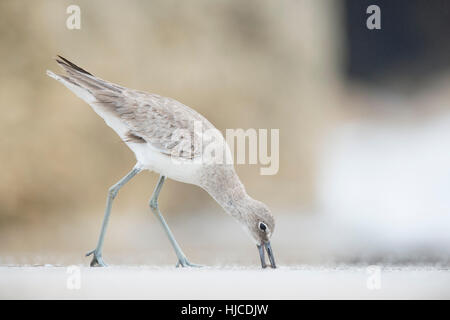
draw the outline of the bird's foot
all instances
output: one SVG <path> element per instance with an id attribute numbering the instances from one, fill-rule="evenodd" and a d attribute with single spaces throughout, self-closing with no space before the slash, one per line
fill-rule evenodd
<path id="1" fill-rule="evenodd" d="M 176 265 L 177 268 L 181 266 L 182 267 L 193 267 L 200 268 L 204 266 L 192 263 L 189 262 L 186 257 L 182 257 L 184 258 L 179 259 Z"/>
<path id="2" fill-rule="evenodd" d="M 91 267 L 106 267 L 107 265 L 103 260 L 103 259 L 100 253 L 99 255 L 96 250 L 94 250 L 89 252 L 85 255 L 88 256 L 93 255 L 93 258 L 90 264 Z"/>

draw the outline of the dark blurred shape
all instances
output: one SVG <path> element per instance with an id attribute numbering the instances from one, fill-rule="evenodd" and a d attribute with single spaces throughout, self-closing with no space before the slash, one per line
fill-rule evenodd
<path id="1" fill-rule="evenodd" d="M 347 39 L 346 74 L 350 79 L 380 85 L 388 78 L 400 78 L 409 84 L 417 84 L 427 76 L 449 68 L 450 44 L 448 40 L 450 33 L 450 2 L 443 0 L 430 1 L 418 0 L 375 1 L 371 0 L 345 0 L 345 31 Z M 381 10 L 381 30 L 369 30 L 366 26 L 366 20 L 371 15 L 366 13 L 367 7 L 371 5 L 378 5 Z"/>

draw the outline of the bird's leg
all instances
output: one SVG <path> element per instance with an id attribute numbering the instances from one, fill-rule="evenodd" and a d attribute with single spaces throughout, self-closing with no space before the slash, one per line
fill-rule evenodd
<path id="1" fill-rule="evenodd" d="M 134 167 L 129 173 L 118 182 L 109 189 L 105 211 L 100 234 L 96 248 L 92 251 L 86 254 L 86 256 L 93 254 L 93 258 L 90 264 L 91 267 L 98 266 L 107 266 L 103 260 L 102 255 L 102 250 L 104 239 L 113 201 L 121 187 L 127 183 L 130 180 L 137 174 L 142 170 L 140 168 Z"/>
<path id="2" fill-rule="evenodd" d="M 152 211 L 156 216 L 159 220 L 165 231 L 174 249 L 177 256 L 178 260 L 176 267 L 182 266 L 183 267 L 201 267 L 201 266 L 189 262 L 177 242 L 165 220 L 161 213 L 159 209 L 158 202 L 158 197 L 163 185 L 164 181 L 165 181 L 165 177 L 161 175 L 159 179 L 151 199 L 149 204 Z"/>

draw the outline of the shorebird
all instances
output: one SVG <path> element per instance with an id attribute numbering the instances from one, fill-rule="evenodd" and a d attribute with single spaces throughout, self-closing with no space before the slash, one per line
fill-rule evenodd
<path id="1" fill-rule="evenodd" d="M 106 266 L 102 256 L 104 239 L 113 201 L 121 187 L 143 170 L 149 170 L 161 174 L 149 203 L 151 209 L 158 219 L 166 233 L 178 259 L 177 266 L 188 267 L 199 266 L 189 261 L 176 240 L 159 209 L 158 198 L 166 178 L 199 186 L 209 193 L 223 208 L 229 214 L 237 220 L 257 246 L 262 268 L 266 267 L 265 251 L 266 251 L 272 268 L 276 267 L 270 241 L 275 225 L 274 218 L 267 206 L 249 196 L 235 171 L 233 163 L 204 161 L 202 157 L 206 147 L 196 137 L 209 130 L 218 130 L 204 117 L 196 111 L 173 99 L 124 87 L 104 80 L 97 77 L 60 56 L 55 59 L 65 72 L 62 76 L 47 70 L 47 75 L 57 80 L 91 106 L 94 111 L 116 132 L 127 146 L 134 152 L 137 161 L 132 170 L 109 189 L 102 226 L 96 248 L 86 255 L 93 255 L 90 266 Z M 214 143 L 224 146 L 225 153 L 229 158 L 230 150 L 222 134 L 218 133 Z M 201 131 L 195 129 L 197 124 L 201 124 Z"/>

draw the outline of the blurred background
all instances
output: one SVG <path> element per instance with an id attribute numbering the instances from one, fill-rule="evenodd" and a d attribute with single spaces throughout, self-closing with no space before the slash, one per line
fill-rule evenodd
<path id="1" fill-rule="evenodd" d="M 107 190 L 134 166 L 134 155 L 88 106 L 60 84 L 44 75 L 46 70 L 60 71 L 53 58 L 60 54 L 100 77 L 125 86 L 172 97 L 197 110 L 223 131 L 227 128 L 255 128 L 280 129 L 280 170 L 275 176 L 260 176 L 260 165 L 238 165 L 237 170 L 250 195 L 265 202 L 273 210 L 277 223 L 272 245 L 280 264 L 352 263 L 435 263 L 448 265 L 450 254 L 450 41 L 450 2 L 442 0 L 351 1 L 319 0 L 284 1 L 230 0 L 160 1 L 2 0 L 0 4 L 0 108 L 0 264 L 89 264 L 83 254 L 95 247 L 102 220 Z M 160 198 L 160 206 L 190 261 L 206 264 L 258 264 L 256 249 L 241 229 L 204 191 L 193 186 L 168 180 Z M 148 208 L 148 202 L 157 180 L 157 174 L 145 172 L 134 179 L 121 190 L 114 203 L 104 250 L 105 261 L 114 264 L 171 264 L 176 262 L 171 247 L 157 221 Z M 81 30 L 68 30 L 66 8 L 73 3 L 81 7 Z M 366 7 L 375 3 L 381 8 L 381 30 L 368 30 Z"/>

